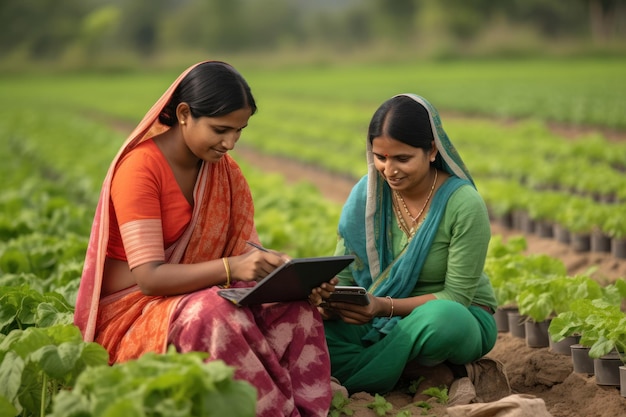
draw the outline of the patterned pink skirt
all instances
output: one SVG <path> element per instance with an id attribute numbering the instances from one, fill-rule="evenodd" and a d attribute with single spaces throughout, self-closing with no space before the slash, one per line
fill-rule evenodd
<path id="1" fill-rule="evenodd" d="M 267 304 L 249 307 L 238 307 L 217 294 L 217 288 L 213 287 L 184 296 L 174 312 L 170 326 L 168 344 L 174 344 L 180 352 L 197 351 L 209 352 L 211 359 L 219 359 L 236 368 L 235 378 L 248 381 L 258 390 L 257 417 L 300 416 L 327 417 L 332 397 L 330 386 L 330 364 L 322 320 L 319 312 L 306 301 L 298 302 Z"/>

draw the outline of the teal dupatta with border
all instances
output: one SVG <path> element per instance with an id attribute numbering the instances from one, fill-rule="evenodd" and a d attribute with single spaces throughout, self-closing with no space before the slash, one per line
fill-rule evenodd
<path id="1" fill-rule="evenodd" d="M 460 186 L 467 184 L 474 186 L 473 181 L 463 162 L 443 129 L 438 113 L 430 103 L 420 96 L 409 94 L 401 94 L 415 100 L 423 105 L 428 112 L 438 152 L 433 165 L 451 175 L 434 194 L 429 211 L 417 232 L 399 255 L 394 258 L 392 231 L 395 220 L 392 204 L 391 189 L 381 175 L 375 168 L 371 146 L 368 141 L 367 150 L 368 174 L 363 177 L 353 189 L 344 207 L 339 221 L 338 234 L 344 241 L 346 251 L 357 256 L 357 260 L 351 264 L 350 269 L 357 284 L 364 287 L 375 296 L 389 296 L 393 298 L 406 298 L 414 289 L 445 210 L 448 199 Z M 374 343 L 390 331 L 401 318 L 396 316 L 392 318 L 380 317 L 374 319 L 373 328 L 363 339 Z"/>

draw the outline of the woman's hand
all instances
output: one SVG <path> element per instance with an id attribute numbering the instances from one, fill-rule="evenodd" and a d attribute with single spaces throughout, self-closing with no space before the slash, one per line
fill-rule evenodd
<path id="1" fill-rule="evenodd" d="M 388 317 L 391 310 L 390 304 L 385 297 L 377 297 L 367 294 L 371 302 L 367 305 L 363 306 L 351 303 L 339 302 L 326 302 L 326 309 L 329 309 L 337 314 L 344 322 L 352 324 L 364 324 L 370 322 L 376 317 Z"/>
<path id="2" fill-rule="evenodd" d="M 335 287 L 338 283 L 338 278 L 334 277 L 330 281 L 322 283 L 319 287 L 313 288 L 309 296 L 309 301 L 312 305 L 317 306 L 321 305 L 330 295 L 335 289 Z"/>
<path id="3" fill-rule="evenodd" d="M 271 250 L 265 251 L 257 250 L 253 250 L 241 255 L 228 258 L 231 270 L 232 280 L 247 281 L 259 281 L 264 278 L 279 266 L 289 261 L 289 257 L 283 253 Z"/>
<path id="4" fill-rule="evenodd" d="M 335 289 L 335 286 L 339 283 L 338 279 L 335 277 L 330 280 L 330 281 L 323 283 L 318 287 L 314 288 L 308 298 L 311 305 L 317 306 L 318 310 L 324 319 L 329 319 L 335 315 L 330 311 L 325 308 L 325 301 Z"/>

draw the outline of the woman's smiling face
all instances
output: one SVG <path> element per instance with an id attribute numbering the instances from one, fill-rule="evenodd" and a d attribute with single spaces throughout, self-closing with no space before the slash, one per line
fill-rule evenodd
<path id="1" fill-rule="evenodd" d="M 428 177 L 430 170 L 430 161 L 431 155 L 436 155 L 436 150 L 428 152 L 421 148 L 414 147 L 392 138 L 386 135 L 376 137 L 372 139 L 372 148 L 374 163 L 376 168 L 386 180 L 392 189 L 399 191 L 411 189 L 416 185 L 423 183 L 424 179 Z"/>

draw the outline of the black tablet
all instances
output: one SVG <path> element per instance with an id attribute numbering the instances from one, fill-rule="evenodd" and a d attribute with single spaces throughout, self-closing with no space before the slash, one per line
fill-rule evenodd
<path id="1" fill-rule="evenodd" d="M 220 289 L 217 294 L 240 306 L 276 302 L 283 302 L 307 299 L 312 289 L 331 279 L 350 264 L 356 257 L 352 255 L 304 258 L 293 259 L 277 268 L 253 287 Z"/>

